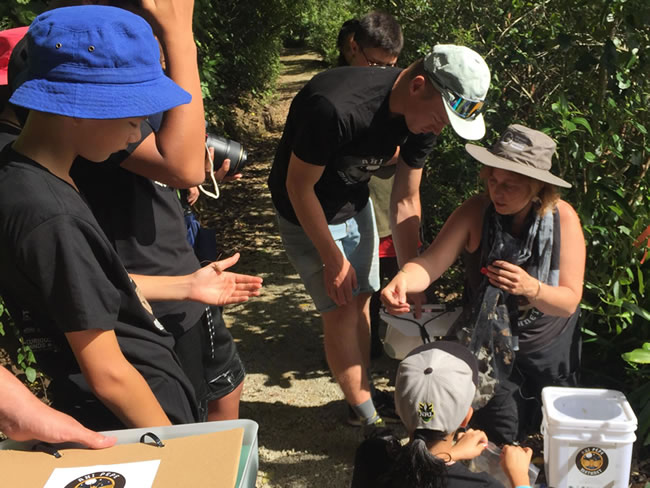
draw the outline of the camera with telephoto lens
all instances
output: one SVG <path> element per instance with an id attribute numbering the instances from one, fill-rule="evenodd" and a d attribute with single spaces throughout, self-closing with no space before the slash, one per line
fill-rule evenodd
<path id="1" fill-rule="evenodd" d="M 209 133 L 206 134 L 206 146 L 214 149 L 213 164 L 213 170 L 216 171 L 221 167 L 225 159 L 230 159 L 230 167 L 226 175 L 230 176 L 241 173 L 247 162 L 247 152 L 240 143 L 226 138 Z"/>

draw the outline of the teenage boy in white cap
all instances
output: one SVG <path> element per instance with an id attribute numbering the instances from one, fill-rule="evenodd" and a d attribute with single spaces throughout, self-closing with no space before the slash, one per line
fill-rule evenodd
<path id="1" fill-rule="evenodd" d="M 364 425 L 380 426 L 383 422 L 372 401 L 367 370 L 369 362 L 369 297 L 379 286 L 378 257 L 378 238 L 372 207 L 368 202 L 368 181 L 372 173 L 390 162 L 399 146 L 400 151 L 391 198 L 392 230 L 399 263 L 403 264 L 417 255 L 420 214 L 419 187 L 423 167 L 439 133 L 449 122 L 459 135 L 467 139 L 480 139 L 486 132 L 481 114 L 490 79 L 489 69 L 479 54 L 465 47 L 452 45 L 436 45 L 427 56 L 405 69 L 386 67 L 341 67 L 318 74 L 294 97 L 269 178 L 269 184 L 286 252 L 323 318 L 325 351 L 329 365 L 349 404 Z"/>
<path id="2" fill-rule="evenodd" d="M 365 440 L 357 450 L 352 484 L 352 488 L 435 488 L 445 486 L 449 488 L 503 488 L 502 484 L 485 473 L 474 473 L 457 461 L 471 459 L 481 454 L 487 443 L 487 438 L 482 431 L 470 430 L 458 435 L 458 440 L 454 442 L 458 429 L 466 427 L 473 413 L 472 405 L 478 381 L 478 367 L 476 359 L 468 349 L 458 343 L 439 341 L 421 346 L 412 351 L 400 364 L 397 374 L 395 392 L 397 410 L 409 436 L 409 443 L 402 447 L 395 437 L 377 437 Z M 502 456 L 502 467 L 509 478 L 513 488 L 529 488 L 528 468 L 532 454 L 532 449 L 505 445 Z"/>
<path id="3" fill-rule="evenodd" d="M 148 23 L 138 16 L 114 7 L 87 6 L 57 9 L 38 16 L 28 31 L 29 68 L 10 102 L 31 110 L 20 136 L 0 154 L 0 241 L 1 291 L 24 335 L 40 338 L 34 351 L 43 370 L 53 377 L 53 405 L 96 429 L 162 425 L 195 421 L 196 417 L 195 393 L 173 351 L 173 338 L 151 314 L 146 300 L 142 300 L 105 235 L 77 191 L 68 171 L 77 155 L 92 161 L 104 161 L 109 155 L 140 139 L 140 124 L 147 115 L 162 112 L 190 101 L 191 96 L 162 73 L 159 48 Z M 217 264 L 194 274 L 192 282 L 181 283 L 177 277 L 161 278 L 155 291 L 163 298 L 178 299 L 188 298 L 213 303 L 229 296 L 235 301 L 243 301 L 259 288 L 259 279 L 224 272 Z"/>

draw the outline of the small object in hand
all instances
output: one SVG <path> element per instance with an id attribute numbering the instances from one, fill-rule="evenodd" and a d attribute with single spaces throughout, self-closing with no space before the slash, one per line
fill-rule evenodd
<path id="1" fill-rule="evenodd" d="M 486 267 L 482 267 L 480 270 L 481 274 L 486 275 L 488 274 L 488 269 Z"/>

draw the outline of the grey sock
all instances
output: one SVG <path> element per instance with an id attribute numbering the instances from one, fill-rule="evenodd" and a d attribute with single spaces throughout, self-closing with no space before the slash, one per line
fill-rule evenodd
<path id="1" fill-rule="evenodd" d="M 356 406 L 352 406 L 352 408 L 356 414 L 360 419 L 362 423 L 367 425 L 374 424 L 380 418 L 377 412 L 371 398 L 365 402 L 361 404 Z"/>

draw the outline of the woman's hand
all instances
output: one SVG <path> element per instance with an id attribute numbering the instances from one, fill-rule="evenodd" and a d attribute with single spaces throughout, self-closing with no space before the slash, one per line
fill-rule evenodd
<path id="1" fill-rule="evenodd" d="M 453 461 L 468 460 L 472 459 L 480 455 L 487 446 L 488 440 L 486 435 L 482 430 L 467 429 L 466 432 L 458 434 L 458 439 L 456 443 L 452 448 L 450 453 Z"/>
<path id="2" fill-rule="evenodd" d="M 407 293 L 408 289 L 407 282 L 407 275 L 404 271 L 400 270 L 385 288 L 381 291 L 381 300 L 389 314 L 398 315 L 410 312 L 410 306 L 407 299 Z"/>
<path id="3" fill-rule="evenodd" d="M 486 275 L 492 285 L 514 295 L 524 296 L 529 299 L 533 299 L 538 295 L 539 283 L 537 279 L 529 275 L 523 268 L 503 260 L 495 260 L 493 263 L 481 269 L 481 273 Z"/>

